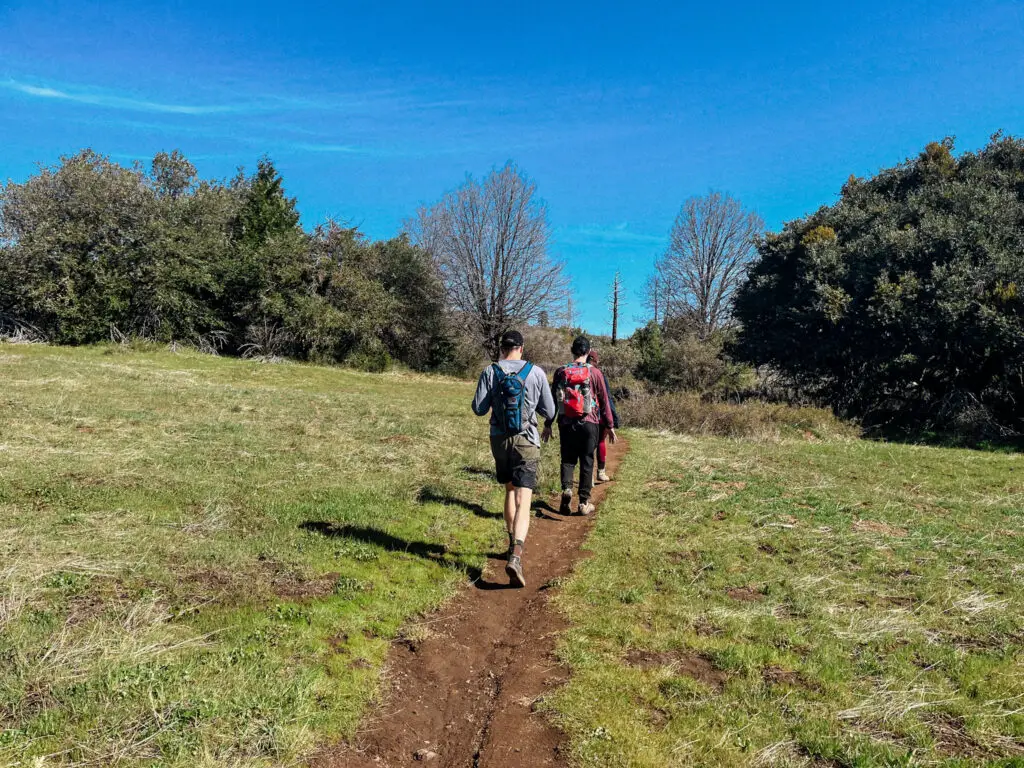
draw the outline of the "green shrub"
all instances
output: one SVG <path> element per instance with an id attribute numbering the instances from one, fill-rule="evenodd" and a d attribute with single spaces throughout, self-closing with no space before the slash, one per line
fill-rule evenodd
<path id="1" fill-rule="evenodd" d="M 983 150 L 953 158 L 951 141 L 929 144 L 919 157 L 867 179 L 850 178 L 838 201 L 765 237 L 758 245 L 759 256 L 736 298 L 735 313 L 743 329 L 734 353 L 756 366 L 769 366 L 785 376 L 797 390 L 879 430 L 954 432 L 965 437 L 1003 437 L 1024 433 L 1024 376 L 1024 299 L 1017 286 L 1024 285 L 1024 261 L 1021 257 L 1024 223 L 1024 140 L 995 136 Z"/>
<path id="2" fill-rule="evenodd" d="M 370 338 L 361 342 L 347 359 L 347 363 L 354 368 L 367 372 L 378 373 L 386 371 L 391 366 L 391 357 L 381 340 Z"/>

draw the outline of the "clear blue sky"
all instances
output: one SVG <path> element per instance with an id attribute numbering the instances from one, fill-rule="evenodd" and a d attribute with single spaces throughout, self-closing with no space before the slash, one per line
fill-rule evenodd
<path id="1" fill-rule="evenodd" d="M 464 180 L 513 159 L 537 181 L 554 229 L 553 253 L 568 263 L 586 327 L 597 333 L 610 329 L 603 301 L 616 268 L 630 290 L 627 319 L 642 313 L 639 291 L 683 199 L 713 189 L 731 192 L 774 227 L 832 201 L 849 174 L 866 175 L 916 153 L 930 140 L 956 134 L 959 149 L 977 149 L 997 129 L 1024 135 L 1024 4 L 1018 0 L 828 3 L 478 2 L 205 2 L 181 0 L 160 3 L 9 0 L 0 6 L 0 177 L 23 181 L 36 167 L 87 146 L 121 161 L 150 158 L 158 150 L 181 148 L 205 176 L 226 177 L 266 152 L 275 160 L 308 225 L 331 215 L 355 223 L 373 238 L 393 235 L 407 216 Z"/>

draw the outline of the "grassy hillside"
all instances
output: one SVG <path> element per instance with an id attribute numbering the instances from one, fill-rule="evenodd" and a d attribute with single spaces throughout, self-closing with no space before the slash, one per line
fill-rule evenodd
<path id="1" fill-rule="evenodd" d="M 594 551 L 559 598 L 575 625 L 560 647 L 573 672 L 569 687 L 545 703 L 572 734 L 572 753 L 581 764 L 599 766 L 783 766 L 1024 765 L 1024 467 L 1019 456 L 855 441 L 760 443 L 633 433 L 630 458 L 601 512 L 589 545 Z"/>
<path id="2" fill-rule="evenodd" d="M 371 694 L 389 643 L 408 619 L 435 605 L 504 546 L 499 493 L 491 478 L 485 423 L 469 413 L 470 384 L 406 375 L 375 376 L 294 364 L 271 365 L 161 352 L 0 345 L 0 766 L 51 754 L 53 762 L 106 765 L 278 765 L 308 750 L 323 733 L 351 733 Z M 417 633 L 415 620 L 403 631 Z"/>
<path id="3" fill-rule="evenodd" d="M 391 639 L 427 633 L 417 619 L 503 548 L 499 490 L 491 480 L 485 424 L 469 414 L 469 383 L 399 374 L 377 376 L 295 364 L 270 365 L 161 351 L 0 346 L 0 765 L 281 765 L 297 761 L 327 735 L 351 734 L 371 697 Z M 1024 469 L 1019 456 L 841 440 L 822 442 L 808 430 L 804 439 L 777 442 L 687 438 L 634 431 L 631 451 L 589 542 L 593 551 L 558 599 L 574 623 L 560 650 L 574 671 L 570 685 L 541 704 L 567 728 L 575 761 L 593 766 L 1024 765 Z M 556 455 L 547 450 L 545 480 L 552 489 Z"/>

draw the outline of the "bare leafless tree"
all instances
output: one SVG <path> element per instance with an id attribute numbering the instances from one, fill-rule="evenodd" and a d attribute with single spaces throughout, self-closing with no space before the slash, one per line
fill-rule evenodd
<path id="1" fill-rule="evenodd" d="M 618 329 L 620 312 L 623 307 L 624 301 L 622 294 L 622 282 L 620 272 L 616 271 L 614 277 L 611 291 L 608 302 L 609 308 L 612 314 L 611 345 L 616 346 L 618 338 Z"/>
<path id="2" fill-rule="evenodd" d="M 667 302 L 664 282 L 657 270 L 647 279 L 643 291 L 643 306 L 653 314 L 653 321 L 660 325 L 664 317 L 665 306 Z M 641 315 L 635 318 L 645 325 L 650 317 Z"/>
<path id="3" fill-rule="evenodd" d="M 413 240 L 432 255 L 445 282 L 450 308 L 464 318 L 483 344 L 493 353 L 501 333 L 511 326 L 540 318 L 540 312 L 559 313 L 568 295 L 568 283 L 561 264 L 550 257 L 547 250 L 550 234 L 545 204 L 536 196 L 536 185 L 511 162 L 502 168 L 494 170 L 480 183 L 470 176 L 462 186 L 446 195 L 433 206 L 421 208 L 416 219 L 406 226 Z"/>
<path id="4" fill-rule="evenodd" d="M 684 202 L 671 229 L 669 247 L 658 264 L 658 280 L 667 304 L 661 308 L 665 318 L 684 317 L 692 322 L 702 339 L 728 325 L 731 315 L 733 294 L 743 277 L 745 267 L 754 254 L 754 240 L 764 229 L 764 222 L 755 212 L 745 210 L 738 200 L 717 191 L 702 197 L 692 197 Z"/>

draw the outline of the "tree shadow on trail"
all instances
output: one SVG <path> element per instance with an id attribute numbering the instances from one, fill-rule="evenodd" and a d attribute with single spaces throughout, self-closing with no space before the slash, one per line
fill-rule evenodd
<path id="1" fill-rule="evenodd" d="M 502 512 L 491 512 L 478 503 L 472 502 L 447 494 L 441 493 L 429 486 L 424 486 L 417 494 L 416 501 L 421 504 L 436 503 L 448 506 L 458 506 L 481 518 L 490 519 L 499 519 L 503 516 Z"/>
<path id="2" fill-rule="evenodd" d="M 390 552 L 412 554 L 443 566 L 464 571 L 473 582 L 479 580 L 482 574 L 482 570 L 465 562 L 465 554 L 449 550 L 446 546 L 422 541 L 410 541 L 374 528 L 310 520 L 298 525 L 303 530 L 331 538 L 342 538 L 360 541 L 371 545 L 378 546 Z"/>

